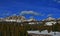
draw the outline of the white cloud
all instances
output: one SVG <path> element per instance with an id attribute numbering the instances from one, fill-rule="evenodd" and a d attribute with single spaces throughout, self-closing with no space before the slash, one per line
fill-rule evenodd
<path id="1" fill-rule="evenodd" d="M 42 15 L 38 13 L 33 11 L 23 11 L 19 14 L 22 15 L 30 14 L 35 15 Z"/>

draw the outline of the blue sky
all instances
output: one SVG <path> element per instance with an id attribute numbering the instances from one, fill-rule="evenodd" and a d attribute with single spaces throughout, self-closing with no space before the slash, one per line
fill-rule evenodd
<path id="1" fill-rule="evenodd" d="M 36 18 L 38 20 L 42 19 L 47 18 L 48 13 L 49 14 L 52 14 L 52 17 L 57 18 L 59 18 L 60 16 L 60 0 L 0 0 L 0 17 L 5 17 L 10 16 L 14 14 L 18 15 L 22 12 L 20 11 L 33 11 L 39 13 L 41 13 L 43 16 L 34 16 L 34 18 Z M 26 15 L 26 18 L 29 18 L 30 15 Z M 43 14 L 44 14 L 45 15 L 43 15 Z"/>

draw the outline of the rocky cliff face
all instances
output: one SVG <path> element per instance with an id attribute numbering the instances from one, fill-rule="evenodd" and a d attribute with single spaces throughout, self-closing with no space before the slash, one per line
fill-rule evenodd
<path id="1" fill-rule="evenodd" d="M 17 22 L 26 20 L 24 16 L 11 16 L 1 19 L 0 20 L 5 21 L 11 21 L 14 22 L 12 21 Z"/>
<path id="2" fill-rule="evenodd" d="M 44 19 L 44 21 L 53 21 L 51 20 L 55 21 L 56 19 L 52 17 L 47 17 L 49 18 Z"/>

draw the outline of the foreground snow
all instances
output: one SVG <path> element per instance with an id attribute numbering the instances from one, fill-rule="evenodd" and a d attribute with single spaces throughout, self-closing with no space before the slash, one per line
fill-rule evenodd
<path id="1" fill-rule="evenodd" d="M 60 36 L 60 32 L 52 32 L 52 30 L 49 34 L 48 31 L 46 30 L 39 32 L 38 30 L 36 31 L 26 31 L 29 33 L 40 34 L 48 34 L 55 36 Z"/>

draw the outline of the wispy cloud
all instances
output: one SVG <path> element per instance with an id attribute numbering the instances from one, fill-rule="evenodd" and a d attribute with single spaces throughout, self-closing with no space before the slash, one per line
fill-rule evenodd
<path id="1" fill-rule="evenodd" d="M 47 17 L 52 17 L 52 14 L 48 14 Z"/>
<path id="2" fill-rule="evenodd" d="M 56 1 L 59 3 L 60 3 L 60 1 Z"/>
<path id="3" fill-rule="evenodd" d="M 60 3 L 60 0 L 54 0 L 55 2 Z"/>
<path id="4" fill-rule="evenodd" d="M 6 12 L 2 13 L 2 16 L 6 16 L 10 15 L 9 12 Z"/>
<path id="5" fill-rule="evenodd" d="M 33 11 L 23 11 L 19 14 L 22 15 L 30 14 L 35 15 L 41 16 L 39 15 L 42 15 L 38 13 Z"/>

